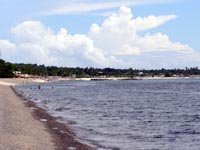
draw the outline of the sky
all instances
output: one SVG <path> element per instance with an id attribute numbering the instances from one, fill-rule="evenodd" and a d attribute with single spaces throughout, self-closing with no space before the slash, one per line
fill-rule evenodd
<path id="1" fill-rule="evenodd" d="M 73 67 L 94 67 L 103 68 L 107 67 L 120 68 L 151 69 L 196 67 L 200 67 L 200 47 L 199 43 L 200 27 L 200 8 L 200 0 L 55 0 L 0 0 L 0 45 L 1 57 L 7 61 L 18 63 L 33 63 L 58 66 Z"/>

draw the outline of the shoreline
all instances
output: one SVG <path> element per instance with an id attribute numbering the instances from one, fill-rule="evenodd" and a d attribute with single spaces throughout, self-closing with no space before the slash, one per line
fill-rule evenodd
<path id="1" fill-rule="evenodd" d="M 116 81 L 133 80 L 181 80 L 196 79 L 200 79 L 200 76 L 196 77 L 192 76 L 188 77 L 169 77 L 157 76 L 153 77 L 147 76 L 141 77 L 137 76 L 135 77 L 96 77 L 80 78 L 73 78 L 69 77 L 61 78 L 63 77 L 58 77 L 54 79 L 49 79 L 48 81 L 48 79 L 45 81 L 50 82 L 67 81 Z"/>
<path id="2" fill-rule="evenodd" d="M 46 132 L 50 135 L 52 139 L 50 143 L 54 145 L 54 149 L 57 150 L 91 150 L 96 148 L 83 143 L 85 141 L 81 142 L 81 139 L 79 140 L 76 135 L 71 128 L 67 124 L 59 122 L 57 118 L 52 116 L 44 109 L 40 107 L 33 101 L 23 96 L 22 94 L 18 93 L 16 89 L 15 90 L 15 85 L 20 85 L 34 83 L 44 83 L 38 82 L 34 82 L 33 80 L 29 79 L 0 79 L 0 85 L 6 89 L 11 88 L 10 93 L 16 95 L 14 96 L 19 97 L 15 99 L 20 103 L 29 110 L 32 119 L 41 124 L 41 126 L 45 128 L 45 132 Z M 30 120 L 21 120 L 25 122 Z M 34 125 L 31 126 L 34 128 Z M 46 139 L 42 140 L 45 141 Z M 4 99 L 5 98 L 1 99 L 4 100 Z"/>
<path id="3" fill-rule="evenodd" d="M 182 77 L 173 77 L 155 76 L 156 77 L 145 76 L 141 77 L 138 76 L 134 77 L 97 77 L 81 78 L 63 77 L 59 77 L 51 78 L 53 77 L 42 78 L 44 77 L 38 78 L 0 78 L 0 85 L 13 86 L 17 85 L 30 84 L 34 83 L 41 84 L 54 82 L 65 81 L 113 81 L 136 80 L 181 80 L 196 79 L 200 79 L 200 76 L 196 76 Z"/>
<path id="4" fill-rule="evenodd" d="M 42 123 L 32 117 L 31 109 L 25 107 L 20 98 L 14 93 L 9 85 L 1 85 L 0 83 L 0 118 L 1 116 L 0 123 L 0 149 L 5 150 L 9 150 L 13 149 L 20 150 L 28 150 L 26 149 L 35 150 L 55 150 L 55 144 L 51 141 L 53 141 L 53 137 L 51 136 L 49 132 L 47 132 L 45 127 Z"/>
<path id="5" fill-rule="evenodd" d="M 28 79 L 20 79 L 16 78 L 6 79 L 0 79 L 0 88 L 2 88 L 2 92 L 0 96 L 0 101 L 2 101 L 0 107 L 5 108 L 0 111 L 0 115 L 5 114 L 9 114 L 9 117 L 3 115 L 2 121 L 0 121 L 0 132 L 4 132 L 4 128 L 8 128 L 7 126 L 15 126 L 19 124 L 20 126 L 13 129 L 8 132 L 18 132 L 19 136 L 25 132 L 25 136 L 29 136 L 29 142 L 25 142 L 26 146 L 28 146 L 28 149 L 41 150 L 39 149 L 48 150 L 54 149 L 57 150 L 90 150 L 95 149 L 87 145 L 80 142 L 79 141 L 72 129 L 65 124 L 58 121 L 56 117 L 51 116 L 47 111 L 39 107 L 31 100 L 26 98 L 22 95 L 16 91 L 15 86 L 18 85 L 28 84 L 35 83 L 45 83 L 40 81 Z M 2 145 L 4 148 L 2 149 L 9 149 L 9 147 L 16 147 L 14 143 L 8 139 L 2 142 L 9 140 L 9 144 Z M 9 123 L 10 118 L 17 118 L 17 122 L 13 121 L 11 125 Z M 30 129 L 23 130 L 24 125 L 29 127 Z M 11 133 L 9 136 L 12 138 L 16 136 Z M 45 147 L 45 146 L 50 148 L 36 148 L 38 146 L 40 147 Z M 4 127 L 4 122 L 9 125 Z M 9 107 L 12 107 L 9 105 L 13 105 L 11 111 Z M 41 138 L 46 136 L 49 136 L 49 138 Z M 31 149 L 34 144 L 37 146 Z M 39 144 L 36 141 L 40 139 Z M 24 141 L 28 140 L 25 137 Z M 17 115 L 19 111 L 20 115 Z M 0 135 L 4 137 L 4 134 Z M 22 142 L 20 139 L 19 143 Z M 2 124 L 1 122 L 3 122 L 3 126 Z M 39 132 L 39 134 L 35 133 Z M 23 149 L 24 148 L 18 148 Z M 52 145 L 48 146 L 47 145 Z M 1 144 L 0 147 L 1 148 Z"/>
<path id="6" fill-rule="evenodd" d="M 76 136 L 74 132 L 72 131 L 70 127 L 69 127 L 65 124 L 57 121 L 57 118 L 52 116 L 43 109 L 39 107 L 32 101 L 28 99 L 27 99 L 22 95 L 17 92 L 13 86 L 10 86 L 10 87 L 15 94 L 21 99 L 21 101 L 24 105 L 26 107 L 32 110 L 32 113 L 31 113 L 34 119 L 39 121 L 42 122 L 47 130 L 47 132 L 49 132 L 53 139 L 53 143 L 55 144 L 55 150 L 92 150 L 92 147 L 89 146 L 78 141 Z"/>

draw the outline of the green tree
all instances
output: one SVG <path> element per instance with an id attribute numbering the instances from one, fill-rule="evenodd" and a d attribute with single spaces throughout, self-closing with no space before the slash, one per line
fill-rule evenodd
<path id="1" fill-rule="evenodd" d="M 4 60 L 0 59 L 0 78 L 10 78 L 14 77 L 13 70 L 13 65 L 10 63 L 5 62 Z"/>

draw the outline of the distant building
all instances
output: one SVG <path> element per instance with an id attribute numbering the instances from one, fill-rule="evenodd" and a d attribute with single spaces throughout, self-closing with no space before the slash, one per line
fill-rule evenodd
<path id="1" fill-rule="evenodd" d="M 17 75 L 21 74 L 21 71 L 15 71 L 13 72 L 16 76 Z"/>
<path id="2" fill-rule="evenodd" d="M 13 72 L 17 78 L 33 78 L 34 76 L 33 75 L 23 74 L 22 75 L 21 71 L 15 71 Z"/>
<path id="3" fill-rule="evenodd" d="M 141 76 L 145 74 L 143 72 L 139 72 L 140 77 Z"/>

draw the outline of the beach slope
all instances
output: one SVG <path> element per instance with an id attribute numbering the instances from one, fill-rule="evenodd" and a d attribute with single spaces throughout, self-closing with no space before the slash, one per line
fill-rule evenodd
<path id="1" fill-rule="evenodd" d="M 20 99 L 12 90 L 9 86 L 10 85 L 0 84 L 0 138 L 0 149 L 3 150 L 29 150 L 27 149 L 34 150 L 51 150 L 55 149 L 55 148 L 52 137 L 51 137 L 50 133 L 46 130 L 44 125 L 40 122 L 39 121 L 34 119 L 31 113 L 31 109 L 26 108 Z"/>

